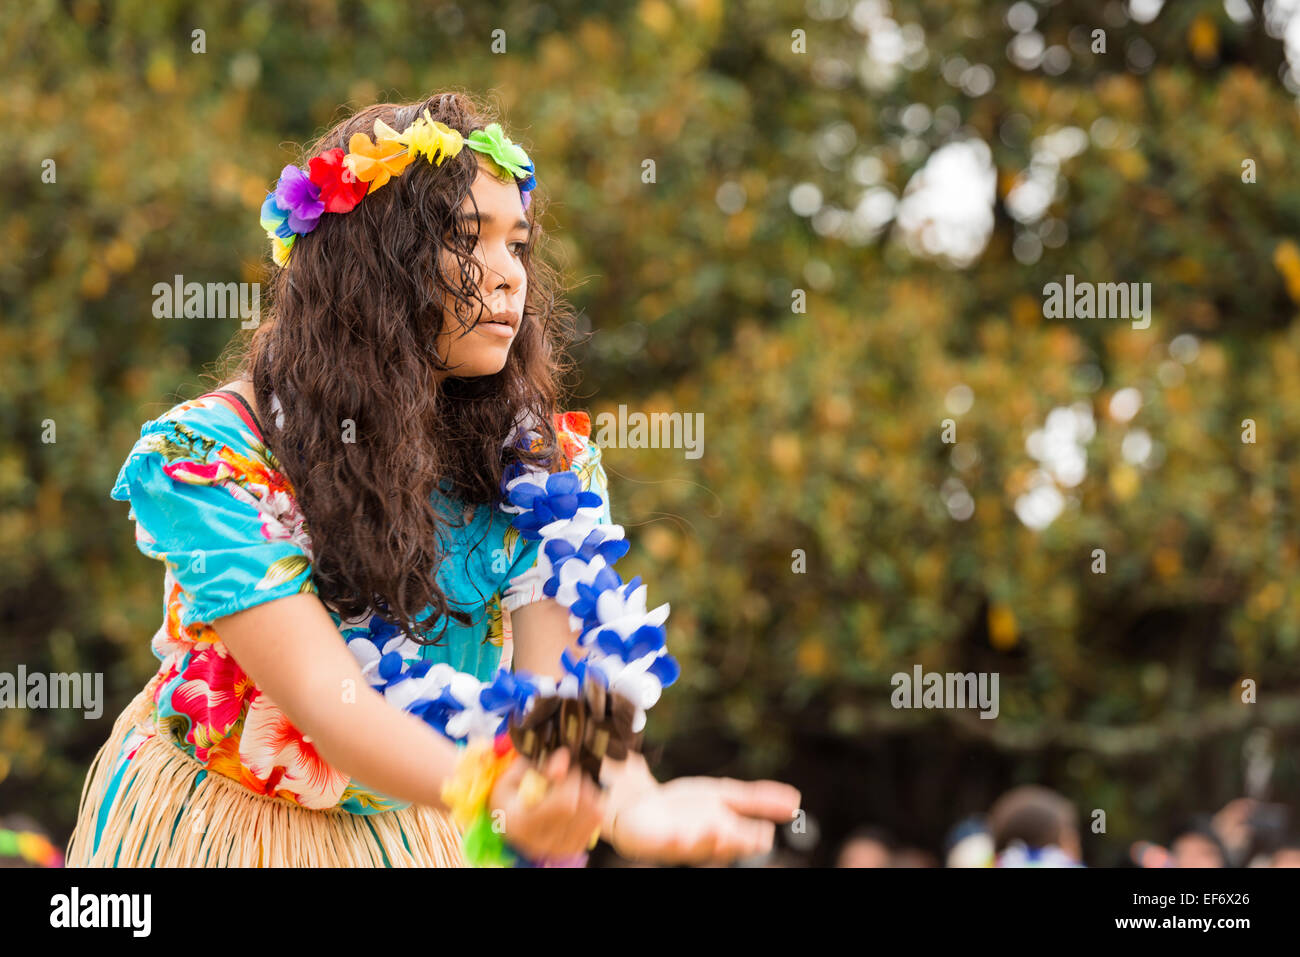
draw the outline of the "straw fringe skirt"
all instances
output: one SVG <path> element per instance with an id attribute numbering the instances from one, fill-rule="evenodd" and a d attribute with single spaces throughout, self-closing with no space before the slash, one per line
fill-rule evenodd
<path id="1" fill-rule="evenodd" d="M 284 799 L 258 794 L 223 774 L 211 772 L 150 727 L 152 680 L 117 718 L 109 738 L 92 763 L 81 795 L 77 824 L 67 848 L 66 866 L 109 867 L 463 867 L 460 834 L 447 814 L 432 808 L 415 806 L 363 816 L 336 809 L 309 810 Z M 108 795 L 124 744 L 137 729 L 150 735 L 138 746 L 112 796 Z M 106 799 L 111 801 L 96 850 L 95 832 Z"/>

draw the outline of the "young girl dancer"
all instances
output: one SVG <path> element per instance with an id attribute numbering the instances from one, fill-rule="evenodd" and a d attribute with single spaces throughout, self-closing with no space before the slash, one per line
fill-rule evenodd
<path id="1" fill-rule="evenodd" d="M 340 123 L 309 150 L 305 167 L 286 166 L 261 212 L 279 270 L 270 286 L 271 313 L 253 334 L 227 387 L 185 402 L 144 425 L 111 494 L 130 503 L 139 549 L 165 563 L 165 619 L 151 642 L 161 667 L 118 720 L 89 772 L 68 856 L 70 866 L 350 866 L 572 865 L 602 836 L 626 857 L 670 863 L 720 861 L 763 852 L 798 806 L 798 791 L 778 782 L 704 778 L 656 782 L 638 753 L 609 745 L 596 785 L 561 747 L 536 766 L 514 748 L 508 728 L 546 699 L 592 700 L 591 733 L 633 735 L 676 667 L 662 645 L 667 605 L 648 612 L 639 578 L 625 585 L 610 566 L 628 548 L 610 514 L 606 477 L 585 413 L 558 412 L 564 322 L 571 317 L 539 255 L 534 164 L 468 96 L 452 93 L 414 104 L 373 106 Z M 620 732 L 613 705 L 625 705 Z"/>

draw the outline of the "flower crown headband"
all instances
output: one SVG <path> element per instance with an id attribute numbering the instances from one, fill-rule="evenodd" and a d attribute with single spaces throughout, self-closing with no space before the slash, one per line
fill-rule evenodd
<path id="1" fill-rule="evenodd" d="M 315 230 L 323 213 L 346 213 L 352 211 L 364 196 L 383 187 L 393 176 L 399 176 L 420 155 L 436 166 L 458 155 L 464 145 L 489 157 L 503 170 L 518 179 L 524 207 L 527 211 L 536 182 L 534 166 L 525 151 L 505 136 L 498 122 L 471 132 L 467 138 L 450 126 L 432 119 L 427 109 L 404 130 L 398 133 L 378 118 L 374 123 L 375 141 L 361 131 L 350 136 L 347 153 L 338 147 L 310 160 L 308 173 L 293 165 L 285 165 L 273 191 L 269 193 L 261 208 L 260 221 L 272 241 L 273 260 L 283 268 L 297 237 Z"/>

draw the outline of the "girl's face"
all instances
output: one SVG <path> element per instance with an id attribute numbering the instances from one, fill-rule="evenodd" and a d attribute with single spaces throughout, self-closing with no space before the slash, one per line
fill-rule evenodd
<path id="1" fill-rule="evenodd" d="M 450 375 L 464 377 L 491 375 L 502 371 L 522 320 L 527 280 L 523 257 L 529 236 L 529 226 L 523 210 L 521 193 L 516 183 L 500 181 L 481 169 L 471 189 L 478 208 L 477 222 L 468 196 L 457 214 L 468 219 L 467 228 L 472 235 L 477 230 L 477 239 L 471 255 L 477 264 L 478 293 L 484 305 L 473 304 L 480 313 L 468 319 L 456 317 L 454 298 L 447 297 L 444 309 L 444 329 L 436 345 L 438 354 L 450 368 Z M 454 255 L 444 250 L 443 272 L 452 276 L 460 274 Z M 467 330 L 462 328 L 462 321 L 473 323 Z"/>

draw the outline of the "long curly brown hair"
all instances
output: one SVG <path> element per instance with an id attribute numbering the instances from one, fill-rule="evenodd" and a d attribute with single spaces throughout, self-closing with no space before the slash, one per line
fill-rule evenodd
<path id="1" fill-rule="evenodd" d="M 449 617 L 468 625 L 471 616 L 451 607 L 435 577 L 444 560 L 440 539 L 446 518 L 433 501 L 438 490 L 468 506 L 498 504 L 505 469 L 515 461 L 554 470 L 562 463 L 551 416 L 560 408 L 561 377 L 572 370 L 563 350 L 572 337 L 573 308 L 559 296 L 558 271 L 541 257 L 543 200 L 536 188 L 526 216 L 534 229 L 523 254 L 528 286 L 522 320 L 503 370 L 491 376 L 452 376 L 433 347 L 446 323 L 444 306 L 453 303 L 459 328 L 466 328 L 483 309 L 472 252 L 477 228 L 452 216 L 467 198 L 477 213 L 471 190 L 483 159 L 468 148 L 437 166 L 419 159 L 348 213 L 322 216 L 316 229 L 297 238 L 287 264 L 269 280 L 267 317 L 226 362 L 238 377 L 252 382 L 269 446 L 296 493 L 313 546 L 313 578 L 322 602 L 346 619 L 377 611 L 425 644 L 435 625 Z M 346 150 L 352 133 L 372 133 L 376 118 L 401 131 L 424 111 L 466 136 L 495 120 L 470 94 L 456 90 L 415 103 L 371 105 L 336 125 L 307 150 L 298 166 L 334 147 Z M 538 451 L 503 447 L 525 421 L 540 429 L 545 445 Z M 270 414 L 273 393 L 281 406 L 283 426 Z M 345 441 L 345 424 L 352 421 L 355 441 Z M 458 262 L 459 270 L 444 271 L 446 262 Z"/>

